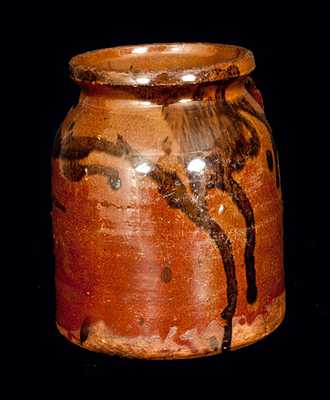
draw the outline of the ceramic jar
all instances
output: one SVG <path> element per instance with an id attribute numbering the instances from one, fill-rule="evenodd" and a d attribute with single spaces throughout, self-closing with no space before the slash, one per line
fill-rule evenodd
<path id="1" fill-rule="evenodd" d="M 249 75 L 255 66 L 253 54 L 242 47 L 200 43 L 186 43 L 118 47 L 94 51 L 75 56 L 70 63 L 71 77 L 81 88 L 79 102 L 69 111 L 56 136 L 52 160 L 53 226 L 56 263 L 57 326 L 60 332 L 73 343 L 94 351 L 151 359 L 184 358 L 216 354 L 253 343 L 272 332 L 282 321 L 285 313 L 282 236 L 282 206 L 278 158 L 270 127 L 265 116 L 261 96 Z"/>

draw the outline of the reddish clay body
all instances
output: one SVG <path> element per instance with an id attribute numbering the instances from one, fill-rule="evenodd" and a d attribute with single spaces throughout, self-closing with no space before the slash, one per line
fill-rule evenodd
<path id="1" fill-rule="evenodd" d="M 72 77 L 82 87 L 78 104 L 71 109 L 60 128 L 54 144 L 52 181 L 54 246 L 56 259 L 57 325 L 61 333 L 71 341 L 91 350 L 142 358 L 185 358 L 215 354 L 255 342 L 274 330 L 283 320 L 285 308 L 282 237 L 282 207 L 278 158 L 270 128 L 265 117 L 261 95 L 248 75 L 254 68 L 253 54 L 247 50 L 234 46 L 207 44 L 164 44 L 113 48 L 86 53 L 73 58 L 70 63 Z"/>

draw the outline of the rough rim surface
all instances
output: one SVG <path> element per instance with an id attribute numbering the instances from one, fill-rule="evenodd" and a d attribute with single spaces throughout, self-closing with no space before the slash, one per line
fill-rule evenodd
<path id="1" fill-rule="evenodd" d="M 112 86 L 174 86 L 216 81 L 239 77 L 249 74 L 255 67 L 254 54 L 249 50 L 239 46 L 209 43 L 164 43 L 162 44 L 153 44 L 121 46 L 91 51 L 77 55 L 71 59 L 69 64 L 72 79 L 80 84 L 90 84 Z"/>

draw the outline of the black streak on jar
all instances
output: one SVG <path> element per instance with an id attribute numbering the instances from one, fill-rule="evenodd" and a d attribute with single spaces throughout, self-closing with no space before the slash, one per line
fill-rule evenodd
<path id="1" fill-rule="evenodd" d="M 275 170 L 276 178 L 276 185 L 278 189 L 280 186 L 280 176 L 279 163 L 277 150 L 274 138 L 272 134 L 272 131 L 270 126 L 264 114 L 257 111 L 253 108 L 247 100 L 243 99 L 240 101 L 242 110 L 248 113 L 255 118 L 264 124 L 264 125 L 268 131 L 272 145 L 274 157 Z"/>
<path id="2" fill-rule="evenodd" d="M 269 150 L 266 151 L 266 156 L 268 167 L 271 173 L 273 170 L 273 159 L 272 152 Z"/>
<path id="3" fill-rule="evenodd" d="M 53 194 L 52 198 L 53 202 L 53 205 L 59 209 L 63 212 L 66 212 L 66 208 Z"/>
<path id="4" fill-rule="evenodd" d="M 75 125 L 75 121 L 72 121 L 69 126 L 68 129 L 68 130 L 72 130 L 73 129 Z"/>
<path id="5" fill-rule="evenodd" d="M 83 322 L 80 329 L 80 344 L 82 345 L 88 338 L 90 331 L 90 324 L 91 322 L 89 317 L 86 317 Z"/>

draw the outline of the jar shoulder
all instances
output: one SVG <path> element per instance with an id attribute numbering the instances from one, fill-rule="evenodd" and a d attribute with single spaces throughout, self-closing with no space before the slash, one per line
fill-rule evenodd
<path id="1" fill-rule="evenodd" d="M 233 97 L 229 95 L 222 99 L 196 99 L 182 98 L 175 102 L 163 105 L 157 104 L 143 100 L 130 99 L 124 100 L 98 99 L 97 105 L 93 102 L 81 101 L 68 112 L 58 131 L 54 146 L 54 158 L 58 157 L 63 147 L 72 145 L 79 140 L 86 142 L 86 138 L 95 138 L 99 141 L 117 141 L 118 135 L 123 137 L 141 152 L 157 154 L 161 156 L 167 153 L 184 157 L 192 154 L 201 152 L 208 154 L 214 151 L 220 152 L 222 158 L 228 161 L 239 153 L 244 157 L 251 155 L 255 156 L 262 143 L 267 144 L 272 141 L 271 130 L 262 108 L 258 103 L 249 93 L 245 92 L 240 96 Z"/>

